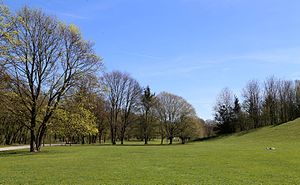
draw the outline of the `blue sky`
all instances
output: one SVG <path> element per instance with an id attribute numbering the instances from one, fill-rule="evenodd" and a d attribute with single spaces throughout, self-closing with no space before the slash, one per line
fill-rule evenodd
<path id="1" fill-rule="evenodd" d="M 229 87 L 239 96 L 242 89 L 249 80 L 254 79 L 263 80 L 272 75 L 285 79 L 300 79 L 300 1 L 296 0 L 146 0 L 38 0 L 6 0 L 4 1 L 13 11 L 26 4 L 32 7 L 40 8 L 49 14 L 56 16 L 65 22 L 77 24 L 86 39 L 94 41 L 97 53 L 104 58 L 106 71 L 117 70 L 128 72 L 144 86 L 149 85 L 156 93 L 167 91 L 181 96 L 188 100 L 196 109 L 198 116 L 205 119 L 213 118 L 212 108 L 219 93 L 224 87 Z"/>

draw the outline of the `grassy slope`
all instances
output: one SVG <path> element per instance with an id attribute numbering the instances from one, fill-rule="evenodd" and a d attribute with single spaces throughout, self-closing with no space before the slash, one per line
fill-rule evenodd
<path id="1" fill-rule="evenodd" d="M 300 184 L 300 120 L 296 120 L 276 127 L 267 127 L 247 133 L 238 134 L 209 141 L 192 143 L 185 145 L 163 146 L 76 146 L 69 147 L 65 146 L 44 148 L 43 152 L 35 154 L 30 154 L 26 151 L 8 152 L 4 152 L 0 153 L 0 184 Z M 264 149 L 267 147 L 274 147 L 277 149 L 271 151 Z"/>

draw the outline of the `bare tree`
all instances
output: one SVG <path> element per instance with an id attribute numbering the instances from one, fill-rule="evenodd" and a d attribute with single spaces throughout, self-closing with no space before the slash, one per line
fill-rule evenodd
<path id="1" fill-rule="evenodd" d="M 112 71 L 114 72 L 104 74 L 101 81 L 105 90 L 105 94 L 109 109 L 109 120 L 112 144 L 116 144 L 116 142 L 118 127 L 120 127 L 120 137 L 122 144 L 124 139 L 126 128 L 130 122 L 130 115 L 135 107 L 137 106 L 141 91 L 141 89 L 137 81 L 131 78 L 128 74 L 117 71 Z"/>
<path id="2" fill-rule="evenodd" d="M 14 20 L 11 26 L 13 30 L 17 30 L 17 34 L 12 38 L 14 42 L 7 42 L 10 47 L 8 59 L 8 72 L 13 80 L 14 90 L 20 97 L 29 114 L 29 124 L 25 126 L 30 130 L 30 151 L 40 151 L 41 142 L 47 128 L 47 124 L 53 113 L 59 104 L 60 101 L 68 90 L 74 85 L 77 79 L 88 73 L 93 73 L 102 64 L 100 59 L 96 56 L 91 43 L 84 40 L 83 39 L 77 27 L 73 25 L 64 25 L 54 18 L 45 14 L 39 10 L 31 9 L 24 7 L 14 16 Z"/>
<path id="3" fill-rule="evenodd" d="M 196 114 L 194 109 L 186 100 L 179 96 L 169 93 L 165 92 L 161 92 L 157 97 L 158 103 L 157 108 L 157 112 L 164 129 L 166 135 L 170 142 L 169 144 L 172 144 L 173 140 L 174 137 L 177 136 L 181 132 L 188 128 L 188 125 L 183 126 L 184 121 L 189 117 L 194 117 Z"/>
<path id="4" fill-rule="evenodd" d="M 261 94 L 260 87 L 258 81 L 254 80 L 250 80 L 252 81 L 249 81 L 244 89 L 242 94 L 244 99 L 243 106 L 243 108 L 247 114 L 249 118 L 249 122 L 244 125 L 242 129 L 243 130 L 247 130 L 252 128 L 256 128 L 260 126 L 261 124 L 260 116 L 261 108 Z"/>
<path id="5" fill-rule="evenodd" d="M 108 120 L 109 120 L 110 127 L 111 141 L 114 146 L 116 143 L 117 130 L 118 122 L 119 115 L 121 111 L 121 108 L 124 97 L 124 91 L 125 87 L 124 84 L 126 84 L 127 79 L 124 79 L 122 73 L 118 71 L 114 71 L 110 73 L 105 73 L 101 79 L 101 82 L 104 89 L 104 92 L 107 103 L 107 108 L 109 112 Z"/>
<path id="6" fill-rule="evenodd" d="M 277 79 L 274 78 L 276 77 L 271 77 L 267 79 L 264 84 L 264 99 L 263 104 L 265 119 L 265 124 L 268 125 L 273 125 L 278 124 L 279 121 L 278 116 L 278 83 Z"/>
<path id="7" fill-rule="evenodd" d="M 297 118 L 296 98 L 296 90 L 295 85 L 293 82 L 293 81 L 284 80 L 280 80 L 278 86 L 278 90 L 279 102 L 278 107 L 279 105 L 279 117 L 280 123 L 284 123 L 286 122 L 294 119 Z"/>
<path id="8" fill-rule="evenodd" d="M 125 78 L 127 78 L 127 83 L 125 84 L 124 97 L 125 95 L 124 101 L 121 108 L 122 110 L 121 119 L 120 134 L 120 138 L 121 144 L 123 144 L 127 127 L 128 127 L 128 125 L 132 123 L 134 118 L 135 118 L 132 114 L 136 112 L 137 112 L 138 106 L 140 103 L 141 92 L 142 92 L 141 88 L 139 84 L 136 80 L 132 78 L 128 75 L 125 75 Z"/>

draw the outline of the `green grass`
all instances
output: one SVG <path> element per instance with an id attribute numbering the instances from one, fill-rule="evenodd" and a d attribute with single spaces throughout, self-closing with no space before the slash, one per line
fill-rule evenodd
<path id="1" fill-rule="evenodd" d="M 0 152 L 0 184 L 281 184 L 300 184 L 300 120 L 296 120 L 276 127 L 267 127 L 246 133 L 242 133 L 203 142 L 197 142 L 184 145 L 162 146 L 157 145 L 145 146 L 138 145 L 134 146 L 60 146 L 43 148 L 42 152 L 33 154 L 23 151 Z M 266 147 L 275 147 L 277 150 L 266 150 Z"/>

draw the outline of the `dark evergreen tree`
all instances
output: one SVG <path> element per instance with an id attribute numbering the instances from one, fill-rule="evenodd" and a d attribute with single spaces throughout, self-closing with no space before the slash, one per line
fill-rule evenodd
<path id="1" fill-rule="evenodd" d="M 234 99 L 233 116 L 232 126 L 233 132 L 241 131 L 242 130 L 241 126 L 242 122 L 242 115 L 241 106 L 239 102 L 239 100 L 237 96 L 235 96 Z"/>
<path id="2" fill-rule="evenodd" d="M 215 120 L 216 120 L 218 124 L 219 133 L 222 134 L 232 133 L 233 131 L 232 124 L 234 120 L 234 113 L 233 108 L 229 105 L 222 104 L 224 105 L 219 105 L 218 109 L 215 115 Z"/>
<path id="3" fill-rule="evenodd" d="M 142 99 L 141 97 L 142 111 L 142 123 L 141 121 L 142 132 L 145 144 L 147 144 L 149 139 L 151 118 L 151 109 L 154 105 L 155 101 L 155 94 L 151 92 L 150 87 L 148 86 L 143 90 Z"/>

